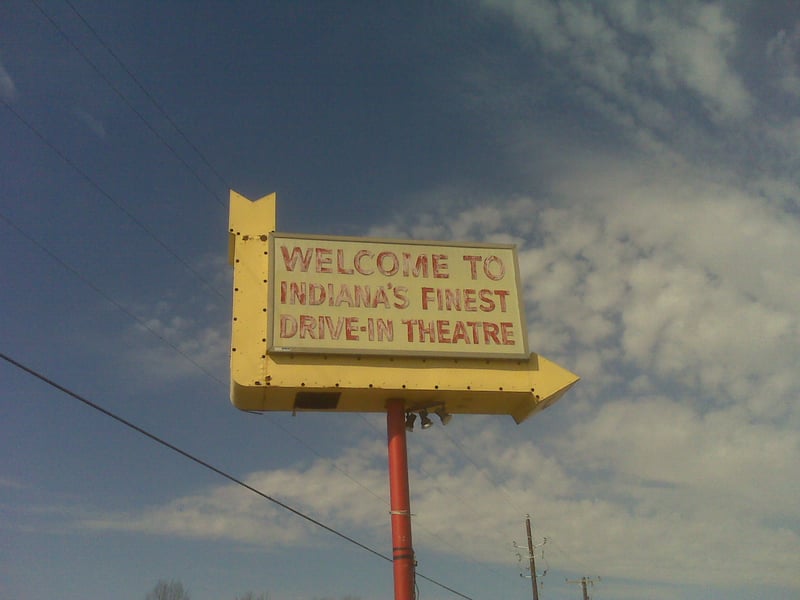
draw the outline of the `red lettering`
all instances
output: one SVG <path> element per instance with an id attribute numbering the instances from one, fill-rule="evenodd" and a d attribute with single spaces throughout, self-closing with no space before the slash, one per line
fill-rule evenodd
<path id="1" fill-rule="evenodd" d="M 466 324 L 462 321 L 456 321 L 454 327 L 452 339 L 452 343 L 455 344 L 460 341 L 464 341 L 467 345 L 471 341 L 467 335 L 467 331 Z"/>
<path id="2" fill-rule="evenodd" d="M 414 341 L 413 327 L 417 320 L 410 320 L 402 319 L 401 324 L 405 325 L 407 329 L 407 341 L 410 343 Z"/>
<path id="3" fill-rule="evenodd" d="M 422 301 L 422 306 L 423 310 L 427 310 L 429 308 L 429 304 L 433 301 L 432 297 L 434 292 L 434 288 L 426 287 L 421 287 Z"/>
<path id="4" fill-rule="evenodd" d="M 504 322 L 498 323 L 483 321 L 460 321 L 440 320 L 404 319 L 400 321 L 406 328 L 406 338 L 409 343 L 422 342 L 448 344 L 458 344 L 515 345 L 513 322 Z"/>
<path id="5" fill-rule="evenodd" d="M 420 319 L 421 320 L 417 320 L 419 335 L 419 341 L 424 342 L 426 337 L 428 337 L 428 342 L 435 342 L 435 332 L 434 328 L 433 321 L 426 322 Z"/>
<path id="6" fill-rule="evenodd" d="M 312 315 L 300 315 L 299 324 L 299 337 L 304 340 L 307 336 L 312 339 L 317 339 L 316 332 L 316 321 Z"/>
<path id="7" fill-rule="evenodd" d="M 399 270 L 400 264 L 397 255 L 391 252 L 385 251 L 378 254 L 376 260 L 376 265 L 380 273 L 386 276 L 394 276 Z M 389 259 L 389 267 L 386 266 L 387 259 Z"/>
<path id="8" fill-rule="evenodd" d="M 371 306 L 375 307 L 379 304 L 381 304 L 386 308 L 390 308 L 390 304 L 386 290 L 381 285 L 376 292 L 373 305 Z"/>
<path id="9" fill-rule="evenodd" d="M 326 298 L 326 293 L 324 285 L 319 283 L 311 283 L 309 286 L 308 305 L 320 305 L 324 303 Z"/>
<path id="10" fill-rule="evenodd" d="M 354 285 L 354 302 L 356 307 L 372 307 L 371 290 L 370 286 Z"/>
<path id="11" fill-rule="evenodd" d="M 432 254 L 432 261 L 433 277 L 438 279 L 439 278 L 449 278 L 449 273 L 445 272 L 448 270 L 447 255 L 443 254 Z"/>
<path id="12" fill-rule="evenodd" d="M 320 317 L 320 338 L 324 339 L 324 329 L 326 326 L 330 334 L 331 339 L 338 340 L 341 335 L 344 323 L 341 317 L 337 319 L 336 326 L 333 325 L 333 320 L 329 315 L 324 317 Z"/>
<path id="13" fill-rule="evenodd" d="M 337 273 L 342 274 L 354 274 L 353 268 L 345 268 L 344 249 L 337 249 L 336 254 L 336 261 Z"/>
<path id="14" fill-rule="evenodd" d="M 475 289 L 464 289 L 463 293 L 464 303 L 464 310 L 468 312 L 475 312 L 478 310 L 476 304 L 476 293 L 477 293 Z"/>
<path id="15" fill-rule="evenodd" d="M 515 343 L 513 336 L 513 324 L 510 322 L 500 322 L 501 332 L 502 345 L 514 345 Z"/>
<path id="16" fill-rule="evenodd" d="M 290 256 L 287 247 L 282 245 L 281 247 L 281 251 L 286 271 L 293 272 L 299 260 L 301 272 L 307 272 L 312 258 L 312 251 L 309 247 L 303 255 L 301 248 L 297 246 L 293 248 Z"/>
<path id="17" fill-rule="evenodd" d="M 356 317 L 346 317 L 345 320 L 345 336 L 347 340 L 352 341 L 359 341 L 358 330 L 358 325 L 359 319 Z"/>
<path id="18" fill-rule="evenodd" d="M 335 306 L 338 307 L 344 304 L 353 307 L 353 299 L 351 295 L 350 290 L 348 285 L 345 284 L 340 286 L 340 289 L 335 302 Z"/>
<path id="19" fill-rule="evenodd" d="M 449 320 L 437 320 L 436 325 L 437 323 L 436 333 L 437 331 L 437 339 L 439 343 L 451 343 L 449 336 L 450 335 Z"/>
<path id="20" fill-rule="evenodd" d="M 509 290 L 483 288 L 479 290 L 472 288 L 442 288 L 420 287 L 422 310 L 434 309 L 442 311 L 490 312 L 495 311 L 499 304 L 501 312 L 507 312 L 508 308 L 507 300 L 510 294 Z"/>
<path id="21" fill-rule="evenodd" d="M 280 338 L 289 338 L 294 337 L 297 333 L 298 329 L 298 325 L 296 319 L 289 315 L 281 315 L 280 324 Z"/>
<path id="22" fill-rule="evenodd" d="M 482 303 L 479 307 L 481 311 L 486 312 L 492 312 L 495 308 L 495 302 L 491 297 L 492 291 L 488 289 L 481 289 L 479 292 L 479 296 Z"/>
<path id="23" fill-rule="evenodd" d="M 492 342 L 499 345 L 500 341 L 498 337 L 499 328 L 497 324 L 489 322 L 483 322 L 484 343 L 488 344 Z"/>
<path id="24" fill-rule="evenodd" d="M 497 256 L 491 255 L 484 260 L 484 274 L 490 279 L 494 281 L 500 281 L 505 275 L 505 266 L 502 260 Z M 492 264 L 496 265 L 494 269 L 490 268 Z"/>
<path id="25" fill-rule="evenodd" d="M 359 274 L 364 275 L 372 275 L 374 272 L 374 270 L 367 270 L 363 267 L 361 263 L 363 258 L 367 257 L 371 259 L 374 254 L 368 250 L 363 249 L 358 251 L 355 255 L 354 260 L 354 265 L 355 269 Z"/>
<path id="26" fill-rule="evenodd" d="M 419 277 L 428 277 L 428 256 L 424 254 L 419 255 L 412 267 L 411 254 L 405 252 L 402 253 L 403 261 L 403 272 L 404 276 Z"/>
<path id="27" fill-rule="evenodd" d="M 444 310 L 455 310 L 459 311 L 462 310 L 461 293 L 461 289 L 454 289 L 446 288 L 444 291 Z M 440 305 L 442 304 L 440 300 Z"/>
<path id="28" fill-rule="evenodd" d="M 409 305 L 408 292 L 408 288 L 404 286 L 395 286 L 393 289 L 393 293 L 395 297 L 394 307 L 398 309 L 406 309 Z"/>
<path id="29" fill-rule="evenodd" d="M 333 260 L 331 256 L 332 252 L 330 249 L 324 248 L 315 248 L 316 262 L 316 273 L 332 273 L 332 266 Z"/>
<path id="30" fill-rule="evenodd" d="M 378 318 L 376 319 L 377 331 L 377 335 L 378 341 L 393 341 L 394 334 L 393 327 L 393 321 L 385 319 Z M 369 320 L 372 322 L 372 319 Z"/>
<path id="31" fill-rule="evenodd" d="M 501 312 L 507 312 L 506 297 L 511 293 L 507 290 L 494 290 L 495 295 L 499 296 L 500 302 Z"/>
<path id="32" fill-rule="evenodd" d="M 470 263 L 470 273 L 473 280 L 477 279 L 477 263 L 481 260 L 481 256 L 469 255 L 464 255 L 462 258 Z"/>
<path id="33" fill-rule="evenodd" d="M 280 300 L 281 304 L 286 304 L 287 302 L 292 305 L 296 303 L 303 305 L 306 303 L 306 284 L 304 283 L 282 281 L 281 284 Z"/>

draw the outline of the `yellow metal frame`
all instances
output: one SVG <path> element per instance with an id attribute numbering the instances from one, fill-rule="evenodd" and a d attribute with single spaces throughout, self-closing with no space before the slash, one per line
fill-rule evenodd
<path id="1" fill-rule="evenodd" d="M 518 423 L 555 402 L 580 379 L 577 375 L 534 353 L 526 359 L 489 359 L 323 354 L 268 354 L 267 349 L 269 278 L 269 238 L 276 228 L 276 195 L 272 194 L 252 202 L 231 189 L 230 197 L 229 262 L 234 266 L 231 362 L 231 401 L 237 408 L 250 411 L 288 411 L 319 410 L 353 412 L 385 412 L 388 399 L 402 398 L 409 410 L 442 406 L 451 414 L 509 414 Z"/>

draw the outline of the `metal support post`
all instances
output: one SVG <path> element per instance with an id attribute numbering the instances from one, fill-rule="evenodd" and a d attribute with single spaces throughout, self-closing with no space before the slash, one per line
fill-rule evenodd
<path id="1" fill-rule="evenodd" d="M 389 463 L 390 503 L 393 550 L 393 564 L 395 600 L 415 600 L 415 558 L 412 544 L 410 502 L 404 404 L 403 399 L 392 399 L 387 404 L 388 457 Z"/>

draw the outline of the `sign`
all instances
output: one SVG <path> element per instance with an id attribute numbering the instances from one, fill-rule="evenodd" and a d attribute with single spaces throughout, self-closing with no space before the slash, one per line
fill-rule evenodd
<path id="1" fill-rule="evenodd" d="M 231 402 L 245 411 L 320 411 L 385 413 L 389 401 L 402 397 L 408 411 L 443 409 L 450 414 L 508 414 L 518 423 L 560 399 L 579 379 L 577 375 L 536 353 L 528 354 L 515 252 L 511 246 L 290 235 L 276 233 L 276 194 L 252 201 L 231 190 L 228 259 L 233 268 L 230 383 Z"/>
<path id="2" fill-rule="evenodd" d="M 275 233 L 270 236 L 269 255 L 268 353 L 313 353 L 399 355 L 519 359 L 528 357 L 526 326 L 521 306 L 519 278 L 515 248 L 509 245 L 487 245 L 296 235 Z"/>

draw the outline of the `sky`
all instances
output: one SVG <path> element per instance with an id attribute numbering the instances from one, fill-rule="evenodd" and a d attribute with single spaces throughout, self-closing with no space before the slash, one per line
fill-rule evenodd
<path id="1" fill-rule="evenodd" d="M 75 0 L 5 0 L 0 15 L 0 354 L 379 553 L 391 556 L 385 419 L 381 414 L 244 414 L 230 405 L 229 388 L 232 271 L 226 260 L 229 189 L 252 199 L 276 192 L 279 232 L 516 244 L 530 349 L 580 375 L 581 381 L 554 405 L 517 426 L 510 417 L 456 415 L 450 424 L 408 434 L 414 542 L 419 572 L 441 585 L 419 578 L 419 599 L 491 599 L 529 598 L 532 585 L 515 545 L 526 545 L 525 514 L 531 519 L 543 600 L 581 598 L 580 577 L 591 577 L 594 600 L 783 600 L 800 596 L 800 311 L 800 4 L 786 0 L 703 2 L 484 0 L 457 2 L 155 2 Z M 392 564 L 147 438 L 4 359 L 0 369 L 0 597 L 17 600 L 143 599 L 159 580 L 179 580 L 195 600 L 225 600 L 252 590 L 276 600 L 392 599 Z"/>

